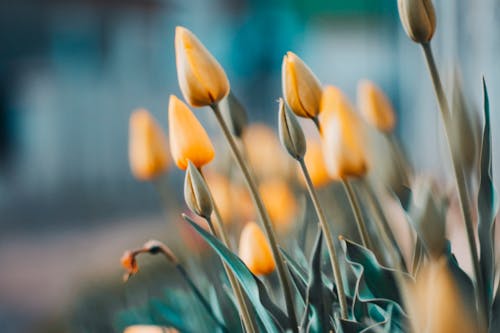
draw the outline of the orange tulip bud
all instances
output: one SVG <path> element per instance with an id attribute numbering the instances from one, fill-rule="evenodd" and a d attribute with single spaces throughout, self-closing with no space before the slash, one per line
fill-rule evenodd
<path id="1" fill-rule="evenodd" d="M 297 203 L 293 193 L 288 185 L 286 181 L 278 179 L 271 179 L 261 183 L 259 187 L 259 192 L 271 219 L 278 230 L 282 232 L 288 231 L 297 213 Z"/>
<path id="2" fill-rule="evenodd" d="M 329 183 L 331 179 L 328 173 L 324 160 L 322 147 L 320 142 L 313 140 L 307 140 L 307 148 L 306 153 L 304 157 L 304 161 L 306 165 L 310 175 L 313 185 L 318 188 L 324 186 Z M 305 181 L 303 177 L 302 173 L 299 166 L 298 171 L 300 174 L 299 178 L 305 186 Z"/>
<path id="3" fill-rule="evenodd" d="M 150 180 L 165 172 L 168 166 L 168 156 L 167 141 L 163 132 L 151 114 L 146 109 L 138 109 L 133 112 L 130 118 L 129 133 L 129 156 L 131 171 L 136 178 L 142 180 Z"/>
<path id="4" fill-rule="evenodd" d="M 270 246 L 266 237 L 258 225 L 254 222 L 248 222 L 243 229 L 240 237 L 239 252 L 239 256 L 253 274 L 258 275 L 267 275 L 273 272 L 275 268 L 275 263 Z"/>
<path id="5" fill-rule="evenodd" d="M 283 59 L 282 70 L 282 84 L 283 96 L 290 109 L 298 116 L 308 118 L 314 118 L 320 113 L 320 103 L 322 90 L 320 82 L 308 66 L 295 54 L 291 52 L 287 52 Z"/>
<path id="6" fill-rule="evenodd" d="M 192 32 L 183 27 L 177 26 L 175 32 L 175 47 L 177 72 L 180 88 L 185 99 L 192 106 L 197 107 L 210 105 L 218 102 L 228 94 L 230 89 L 229 82 L 223 68 Z"/>
<path id="7" fill-rule="evenodd" d="M 395 123 L 395 116 L 393 108 L 389 100 L 382 90 L 373 83 L 367 80 L 361 80 L 358 85 L 358 102 L 361 113 L 367 122 L 380 130 L 380 131 L 389 133 L 394 129 Z"/>
<path id="8" fill-rule="evenodd" d="M 333 179 L 345 179 L 348 177 L 360 177 L 366 174 L 368 167 L 368 157 L 365 148 L 364 136 L 361 119 L 353 110 L 346 97 L 337 88 L 331 87 L 327 87 L 323 94 L 322 107 L 325 114 L 322 120 L 323 142 L 323 153 L 328 172 Z"/>
<path id="9" fill-rule="evenodd" d="M 171 153 L 176 164 L 181 170 L 186 170 L 189 160 L 198 168 L 208 163 L 213 159 L 215 154 L 213 146 L 208 135 L 202 126 L 188 107 L 174 95 L 171 95 L 169 105 L 169 129 Z"/>

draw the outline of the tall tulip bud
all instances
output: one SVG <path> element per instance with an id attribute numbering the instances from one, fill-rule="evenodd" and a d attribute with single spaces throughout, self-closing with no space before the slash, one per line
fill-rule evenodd
<path id="1" fill-rule="evenodd" d="M 214 158 L 215 152 L 211 141 L 205 130 L 188 107 L 174 95 L 171 95 L 169 105 L 169 129 L 171 153 L 176 164 L 180 169 L 185 170 L 188 165 L 188 160 L 192 162 L 198 169 L 208 163 Z"/>
<path id="2" fill-rule="evenodd" d="M 239 250 L 239 256 L 253 274 L 258 275 L 267 275 L 273 272 L 275 268 L 275 263 L 269 243 L 263 232 L 255 222 L 248 222 L 243 229 L 240 237 Z"/>
<path id="3" fill-rule="evenodd" d="M 434 7 L 431 0 L 398 0 L 398 7 L 400 19 L 407 34 L 412 40 L 418 43 L 428 43 L 432 38 L 436 28 L 436 19 Z"/>
<path id="4" fill-rule="evenodd" d="M 138 109 L 133 112 L 130 118 L 129 133 L 129 156 L 131 171 L 136 178 L 142 180 L 150 180 L 160 175 L 167 169 L 169 160 L 168 157 L 167 141 L 163 132 L 151 114 L 146 109 Z"/>
<path id="5" fill-rule="evenodd" d="M 334 103 L 322 103 L 325 107 L 329 105 L 333 106 L 333 109 L 328 109 L 327 117 L 322 121 L 323 135 L 323 152 L 328 172 L 333 179 L 345 179 L 349 177 L 361 177 L 365 175 L 368 170 L 368 158 L 365 145 L 362 120 L 359 117 L 352 109 L 346 97 L 335 88 L 331 87 L 327 87 L 323 94 L 323 99 L 329 102 L 336 102 Z M 331 97 L 339 98 L 340 100 L 334 101 Z"/>
<path id="6" fill-rule="evenodd" d="M 383 132 L 390 133 L 394 128 L 396 120 L 392 105 L 383 91 L 372 82 L 367 80 L 361 80 L 358 85 L 358 104 L 362 115 L 367 122 L 378 129 Z"/>
<path id="7" fill-rule="evenodd" d="M 185 201 L 191 211 L 200 216 L 207 219 L 210 218 L 213 209 L 213 205 L 208 187 L 204 179 L 196 167 L 188 160 L 188 167 L 185 175 L 184 190 L 184 195 Z"/>
<path id="8" fill-rule="evenodd" d="M 322 90 L 320 82 L 308 66 L 294 53 L 289 52 L 283 57 L 282 70 L 282 83 L 283 97 L 290 108 L 297 116 L 315 119 L 320 111 L 320 103 Z"/>
<path id="9" fill-rule="evenodd" d="M 285 147 L 288 152 L 294 159 L 299 160 L 303 158 L 306 151 L 306 142 L 304 134 L 302 129 L 299 123 L 296 118 L 286 107 L 284 103 L 283 99 L 280 98 L 279 103 L 279 135 L 281 143 Z"/>
<path id="10" fill-rule="evenodd" d="M 229 82 L 223 68 L 192 32 L 183 27 L 177 26 L 175 32 L 175 41 L 176 63 L 178 79 L 181 91 L 185 99 L 191 106 L 198 107 L 211 105 L 218 102 L 222 99 L 229 93 L 230 87 Z"/>

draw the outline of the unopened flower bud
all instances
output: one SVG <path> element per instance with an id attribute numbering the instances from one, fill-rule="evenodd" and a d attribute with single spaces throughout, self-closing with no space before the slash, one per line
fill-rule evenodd
<path id="1" fill-rule="evenodd" d="M 294 113 L 298 116 L 312 119 L 317 117 L 320 111 L 320 103 L 322 91 L 320 82 L 309 67 L 294 53 L 289 52 L 283 57 L 282 72 L 282 84 L 283 96 L 287 104 Z"/>
<path id="2" fill-rule="evenodd" d="M 434 7 L 431 0 L 398 0 L 398 7 L 400 19 L 407 34 L 411 39 L 418 43 L 428 43 L 432 38 L 436 28 L 436 19 Z"/>
<path id="3" fill-rule="evenodd" d="M 211 105 L 220 101 L 229 93 L 230 88 L 228 79 L 222 67 L 212 55 L 191 31 L 183 27 L 177 26 L 175 32 L 175 47 L 177 72 L 180 88 L 185 99 L 191 106 L 198 107 Z"/>
<path id="4" fill-rule="evenodd" d="M 299 123 L 294 115 L 289 111 L 285 105 L 284 101 L 280 97 L 279 104 L 279 137 L 282 144 L 293 158 L 297 160 L 301 160 L 303 158 L 306 151 L 306 142 L 304 134 L 302 129 Z"/>
<path id="5" fill-rule="evenodd" d="M 258 275 L 267 275 L 273 272 L 275 268 L 275 263 L 270 246 L 266 237 L 261 229 L 255 222 L 248 222 L 245 226 L 241 234 L 239 248 L 239 256 L 253 274 Z"/>
<path id="6" fill-rule="evenodd" d="M 184 187 L 184 195 L 185 201 L 191 211 L 200 216 L 207 219 L 211 216 L 213 210 L 213 206 L 209 190 L 204 179 L 196 167 L 188 160 L 188 167 L 186 171 Z"/>
<path id="7" fill-rule="evenodd" d="M 170 143 L 171 151 L 172 156 L 176 164 L 180 169 L 185 170 L 188 164 L 188 160 L 192 162 L 196 167 L 201 167 L 210 162 L 214 158 L 215 152 L 211 140 L 203 127 L 192 112 L 185 103 L 184 103 L 175 96 L 171 94 L 170 98 L 168 114 Z"/>
<path id="8" fill-rule="evenodd" d="M 358 102 L 360 111 L 365 120 L 370 124 L 379 130 L 386 133 L 390 133 L 394 128 L 396 120 L 393 108 L 389 100 L 382 90 L 372 82 L 367 80 L 361 80 L 358 85 Z"/>
<path id="9" fill-rule="evenodd" d="M 231 91 L 226 98 L 220 102 L 220 107 L 222 112 L 226 115 L 228 119 L 228 123 L 231 127 L 234 136 L 241 138 L 244 130 L 248 124 L 248 117 L 245 109 L 238 99 L 234 95 Z"/>

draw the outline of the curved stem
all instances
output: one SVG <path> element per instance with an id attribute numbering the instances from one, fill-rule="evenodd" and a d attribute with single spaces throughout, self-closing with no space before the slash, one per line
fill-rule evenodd
<path id="1" fill-rule="evenodd" d="M 446 97 L 442 85 L 431 47 L 429 43 L 421 44 L 425 57 L 439 106 L 445 130 L 447 142 L 451 157 L 453 170 L 459 197 L 459 203 L 465 225 L 469 248 L 476 280 L 476 298 L 479 314 L 485 313 L 485 303 L 483 277 L 480 269 L 478 252 L 477 247 L 472 219 L 470 204 L 468 198 L 467 189 L 463 170 L 455 156 L 453 156 L 450 138 L 451 132 L 451 115 Z"/>
<path id="2" fill-rule="evenodd" d="M 341 180 L 344 187 L 346 194 L 348 198 L 354 215 L 363 246 L 364 246 L 373 252 L 373 245 L 370 238 L 365 224 L 362 215 L 361 209 L 357 199 L 351 185 L 348 180 Z"/>
<path id="3" fill-rule="evenodd" d="M 234 157 L 238 165 L 242 172 L 262 223 L 271 248 L 276 265 L 279 278 L 282 286 L 288 314 L 292 327 L 293 332 L 297 332 L 298 327 L 289 274 L 281 254 L 279 250 L 274 230 L 266 209 L 258 193 L 256 183 L 251 174 L 242 156 L 228 127 L 224 120 L 217 104 L 213 104 L 211 107 Z"/>
<path id="4" fill-rule="evenodd" d="M 341 318 L 345 320 L 348 319 L 347 305 L 343 282 L 335 247 L 330 230 L 323 211 L 318 199 L 317 194 L 312 182 L 306 165 L 303 158 L 298 160 L 308 188 L 309 194 L 314 206 L 321 226 L 323 230 L 329 255 L 338 295 L 341 311 Z"/>

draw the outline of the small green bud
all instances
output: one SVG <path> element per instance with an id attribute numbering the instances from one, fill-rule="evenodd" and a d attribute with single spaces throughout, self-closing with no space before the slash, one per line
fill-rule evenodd
<path id="1" fill-rule="evenodd" d="M 306 142 L 304 134 L 302 129 L 299 123 L 296 118 L 286 107 L 282 98 L 279 98 L 279 134 L 280 140 L 282 144 L 293 158 L 297 160 L 303 159 L 306 151 Z"/>
<path id="2" fill-rule="evenodd" d="M 407 34 L 411 39 L 418 43 L 428 43 L 432 38 L 436 28 L 436 19 L 434 7 L 431 0 L 398 0 L 398 7 L 400 19 Z"/>
<path id="3" fill-rule="evenodd" d="M 212 215 L 213 207 L 210 192 L 204 179 L 196 167 L 188 160 L 188 167 L 186 171 L 184 186 L 184 195 L 185 201 L 190 210 L 199 216 L 208 219 Z"/>

